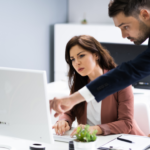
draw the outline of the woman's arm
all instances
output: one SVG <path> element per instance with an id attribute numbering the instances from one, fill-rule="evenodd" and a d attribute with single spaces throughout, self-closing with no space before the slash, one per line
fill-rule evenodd
<path id="1" fill-rule="evenodd" d="M 129 134 L 131 131 L 133 126 L 133 122 L 134 106 L 134 98 L 131 85 L 130 86 L 126 88 L 116 93 L 118 93 L 116 99 L 118 102 L 118 117 L 116 121 L 114 122 L 99 125 L 99 126 L 102 130 L 103 131 L 103 135 L 113 134 L 117 134 L 124 133 Z"/>
<path id="2" fill-rule="evenodd" d="M 74 114 L 71 110 L 63 114 L 59 115 L 59 120 L 58 121 L 64 120 L 67 121 L 71 129 L 72 124 L 75 119 L 75 115 Z"/>
<path id="3" fill-rule="evenodd" d="M 56 134 L 61 135 L 62 135 L 71 128 L 72 124 L 72 123 L 75 119 L 75 117 L 71 111 L 70 111 L 68 112 L 67 112 L 63 114 L 59 115 L 59 119 L 52 128 L 53 129 L 54 129 Z"/>

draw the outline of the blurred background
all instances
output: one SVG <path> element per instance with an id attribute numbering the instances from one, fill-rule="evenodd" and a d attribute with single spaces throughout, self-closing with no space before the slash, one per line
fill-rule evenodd
<path id="1" fill-rule="evenodd" d="M 7 67 L 27 69 L 46 70 L 47 74 L 48 82 L 54 81 L 54 25 L 60 23 L 69 23 L 80 24 L 83 19 L 87 20 L 89 24 L 113 24 L 112 19 L 108 17 L 108 6 L 109 0 L 56 0 L 12 0 L 0 0 L 0 67 Z"/>

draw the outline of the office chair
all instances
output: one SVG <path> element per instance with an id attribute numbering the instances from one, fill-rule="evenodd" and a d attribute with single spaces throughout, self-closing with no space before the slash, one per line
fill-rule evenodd
<path id="1" fill-rule="evenodd" d="M 143 132 L 144 133 L 147 135 L 150 134 L 150 107 L 148 103 L 142 102 L 135 102 L 134 107 L 134 118 L 136 121 L 138 125 Z"/>

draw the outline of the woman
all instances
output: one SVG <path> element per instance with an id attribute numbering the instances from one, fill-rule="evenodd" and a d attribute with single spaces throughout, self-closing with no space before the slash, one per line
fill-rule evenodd
<path id="1" fill-rule="evenodd" d="M 73 121 L 77 118 L 78 124 L 84 128 L 84 124 L 89 124 L 91 131 L 95 129 L 99 132 L 97 132 L 98 135 L 103 134 L 101 135 L 118 134 L 123 133 L 127 134 L 144 135 L 144 134 L 140 129 L 136 123 L 133 118 L 134 108 L 134 97 L 132 91 L 132 87 L 130 86 L 113 94 L 105 98 L 105 99 L 98 103 L 94 99 L 88 103 L 84 102 L 77 105 L 70 111 L 60 116 L 58 121 L 53 127 L 55 130 L 56 134 L 62 135 L 63 134 L 70 129 Z M 84 86 L 89 82 L 106 73 L 110 70 L 116 67 L 116 65 L 113 59 L 110 55 L 108 51 L 102 47 L 100 43 L 91 36 L 83 35 L 81 36 L 75 36 L 68 42 L 66 47 L 65 58 L 69 68 L 68 77 L 69 75 L 69 85 L 71 94 L 77 91 Z M 71 135 L 72 137 L 76 132 L 76 128 Z"/>

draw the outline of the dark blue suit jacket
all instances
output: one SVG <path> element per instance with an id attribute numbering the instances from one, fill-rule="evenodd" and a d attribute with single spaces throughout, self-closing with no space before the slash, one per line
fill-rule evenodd
<path id="1" fill-rule="evenodd" d="M 125 62 L 118 66 L 116 68 L 111 70 L 107 73 L 99 77 L 93 81 L 86 85 L 87 87 L 90 91 L 95 97 L 96 101 L 100 101 L 109 95 L 114 93 L 136 82 L 149 75 L 150 75 L 150 38 L 149 36 L 149 41 L 148 48 L 142 53 L 135 58 L 135 59 L 128 62 Z"/>

